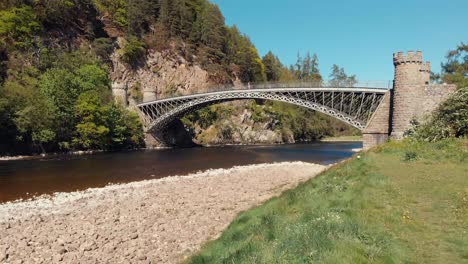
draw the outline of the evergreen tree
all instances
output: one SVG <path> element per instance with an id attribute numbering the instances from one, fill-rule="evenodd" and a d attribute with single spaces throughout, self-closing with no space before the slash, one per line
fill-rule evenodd
<path id="1" fill-rule="evenodd" d="M 348 76 L 345 72 L 344 68 L 340 68 L 338 65 L 334 64 L 332 67 L 329 80 L 329 86 L 336 87 L 353 87 L 357 84 L 357 80 L 356 75 L 354 75 Z"/>
<path id="2" fill-rule="evenodd" d="M 296 63 L 295 68 L 291 67 L 290 70 L 296 76 L 297 80 L 308 82 L 315 82 L 322 83 L 322 77 L 319 70 L 318 57 L 315 53 L 311 58 L 310 53 L 307 53 L 306 57 L 302 58 L 300 54 L 298 54 L 298 58 Z"/>
<path id="3" fill-rule="evenodd" d="M 270 51 L 263 57 L 262 61 L 265 67 L 266 80 L 270 82 L 276 82 L 280 80 L 282 72 L 283 67 L 279 59 Z"/>

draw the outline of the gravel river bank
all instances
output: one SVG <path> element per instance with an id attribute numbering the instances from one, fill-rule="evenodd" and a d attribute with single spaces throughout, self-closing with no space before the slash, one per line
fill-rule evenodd
<path id="1" fill-rule="evenodd" d="M 110 186 L 73 193 L 58 193 L 52 197 L 43 197 L 30 201 L 19 201 L 0 205 L 0 263 L 177 263 L 197 250 L 207 241 L 215 238 L 225 229 L 238 213 L 257 205 L 315 176 L 327 168 L 327 166 L 301 162 L 286 162 L 284 163 L 266 164 L 211 170 L 186 176 L 179 176 Z"/>

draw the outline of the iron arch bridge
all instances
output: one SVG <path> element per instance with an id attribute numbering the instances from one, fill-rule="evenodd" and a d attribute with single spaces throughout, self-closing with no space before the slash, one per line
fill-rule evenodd
<path id="1" fill-rule="evenodd" d="M 145 125 L 146 131 L 161 131 L 176 119 L 182 117 L 186 114 L 210 105 L 216 104 L 229 101 L 249 99 L 260 99 L 284 102 L 303 107 L 323 113 L 333 117 L 361 130 L 365 129 L 368 125 L 373 115 L 383 101 L 385 94 L 390 90 L 386 88 L 340 88 L 324 87 L 316 88 L 292 87 L 282 88 L 284 87 L 274 88 L 269 87 L 267 88 L 242 89 L 238 90 L 233 88 L 220 91 L 202 93 L 163 99 L 142 103 L 137 106 Z"/>

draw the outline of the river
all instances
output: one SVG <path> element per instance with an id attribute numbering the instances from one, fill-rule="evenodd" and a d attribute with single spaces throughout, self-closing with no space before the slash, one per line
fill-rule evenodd
<path id="1" fill-rule="evenodd" d="M 25 199 L 44 194 L 51 194 L 55 192 L 68 192 L 98 187 L 103 187 L 109 184 L 124 183 L 149 179 L 156 179 L 176 175 L 184 175 L 209 169 L 226 168 L 242 165 L 294 161 L 301 161 L 322 164 L 331 164 L 347 158 L 353 155 L 353 149 L 362 147 L 362 142 L 316 142 L 318 143 L 266 146 L 234 146 L 199 148 L 154 150 L 97 154 L 77 156 L 56 156 L 37 159 L 10 161 L 0 161 L 0 203 L 20 199 Z"/>

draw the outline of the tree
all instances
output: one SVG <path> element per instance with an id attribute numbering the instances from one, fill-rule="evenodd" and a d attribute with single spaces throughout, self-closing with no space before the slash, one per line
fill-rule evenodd
<path id="1" fill-rule="evenodd" d="M 319 66 L 319 62 L 318 55 L 315 53 L 314 53 L 311 61 L 311 65 L 309 77 L 311 81 L 322 82 L 322 77 L 320 73 Z"/>
<path id="2" fill-rule="evenodd" d="M 282 69 L 283 67 L 279 59 L 270 51 L 263 57 L 262 61 L 265 67 L 266 80 L 275 82 L 279 81 L 282 73 Z"/>
<path id="3" fill-rule="evenodd" d="M 2 46 L 1 42 L 9 44 L 17 48 L 21 49 L 25 49 L 31 46 L 33 42 L 33 35 L 41 30 L 41 26 L 38 21 L 36 16 L 34 13 L 32 8 L 28 6 L 24 6 L 20 8 L 15 7 L 7 10 L 0 11 L 0 46 Z"/>
<path id="4" fill-rule="evenodd" d="M 306 57 L 302 58 L 299 52 L 297 56 L 297 61 L 295 67 L 291 67 L 290 70 L 296 76 L 297 80 L 308 82 L 313 82 L 322 83 L 322 77 L 319 70 L 318 57 L 315 53 L 311 58 L 310 53 L 307 53 Z"/>
<path id="5" fill-rule="evenodd" d="M 344 68 L 340 68 L 338 65 L 334 64 L 332 67 L 329 80 L 329 85 L 335 87 L 352 87 L 357 84 L 357 80 L 356 75 L 354 75 L 348 76 L 345 72 Z"/>
<path id="6" fill-rule="evenodd" d="M 58 142 L 62 145 L 69 145 L 70 141 L 74 134 L 77 125 L 80 121 L 76 114 L 76 104 L 79 97 L 84 93 L 89 92 L 93 92 L 104 100 L 110 101 L 112 97 L 111 93 L 110 84 L 107 72 L 97 65 L 91 64 L 84 64 L 73 71 L 62 68 L 53 68 L 41 75 L 38 86 L 41 93 L 47 99 L 49 108 L 53 112 L 55 117 L 54 126 L 52 130 L 56 133 Z"/>
<path id="7" fill-rule="evenodd" d="M 122 28 L 126 28 L 128 24 L 127 17 L 127 4 L 125 0 L 93 0 L 93 3 L 97 10 L 104 14 L 110 15 L 112 20 L 118 27 Z"/>
<path id="8" fill-rule="evenodd" d="M 141 59 L 142 59 L 145 54 L 146 50 L 144 44 L 135 37 L 131 36 L 124 45 L 120 52 L 122 61 L 132 65 L 139 61 Z"/>
<path id="9" fill-rule="evenodd" d="M 151 7 L 152 1 L 146 0 L 127 0 L 126 11 L 127 19 L 126 17 L 127 25 L 127 33 L 132 35 L 139 36 L 148 31 L 150 24 L 154 21 L 156 17 L 154 12 L 156 11 Z"/>
<path id="10" fill-rule="evenodd" d="M 468 87 L 468 44 L 461 43 L 455 50 L 450 51 L 446 57 L 448 62 L 442 64 L 442 78 L 444 82 L 451 84 L 456 84 L 458 88 Z"/>
<path id="11" fill-rule="evenodd" d="M 109 128 L 105 126 L 105 117 L 102 104 L 103 104 L 99 94 L 95 91 L 88 91 L 81 94 L 78 99 L 75 106 L 76 112 L 76 119 L 79 120 L 76 126 L 76 133 L 72 140 L 74 147 L 80 149 L 106 149 L 106 143 L 104 139 L 109 132 Z"/>
<path id="12" fill-rule="evenodd" d="M 109 38 L 98 38 L 93 41 L 93 44 L 95 53 L 101 60 L 105 62 L 109 62 L 110 60 L 109 58 L 112 53 L 114 50 L 114 46 L 112 40 Z"/>

